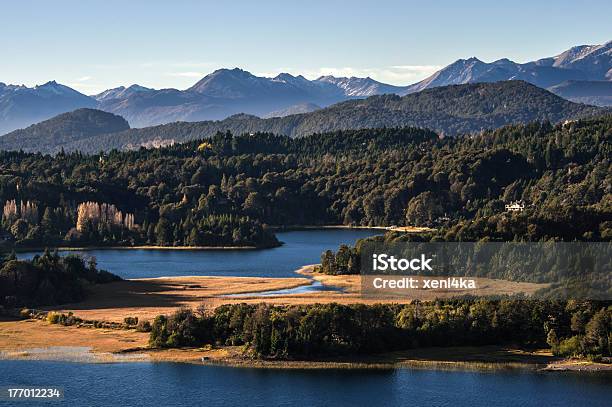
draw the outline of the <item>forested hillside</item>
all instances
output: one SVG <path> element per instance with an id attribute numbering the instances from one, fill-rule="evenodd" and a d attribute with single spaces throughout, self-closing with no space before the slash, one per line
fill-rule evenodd
<path id="1" fill-rule="evenodd" d="M 103 134 L 114 133 L 130 129 L 128 122 L 120 116 L 98 110 L 82 108 L 68 113 L 64 113 L 42 122 L 30 126 L 24 129 L 16 130 L 0 137 L 0 150 L 22 150 L 26 152 L 37 152 L 54 153 L 58 152 L 66 145 L 84 138 L 89 138 L 99 136 Z"/>
<path id="2" fill-rule="evenodd" d="M 471 137 L 441 138 L 431 131 L 411 128 L 358 130 L 315 135 L 296 139 L 268 134 L 236 136 L 226 133 L 207 139 L 164 148 L 89 156 L 76 153 L 47 156 L 14 152 L 0 152 L 0 203 L 3 207 L 2 238 L 8 246 L 138 244 L 205 246 L 270 246 L 278 243 L 265 225 L 332 224 L 361 225 L 425 225 L 437 228 L 448 240 L 477 240 L 483 237 L 494 240 L 539 240 L 553 238 L 563 240 L 609 240 L 612 235 L 612 186 L 611 155 L 612 115 L 555 126 L 545 123 L 510 126 Z M 520 199 L 525 210 L 508 213 L 504 206 Z"/>
<path id="3" fill-rule="evenodd" d="M 262 119 L 254 116 L 242 114 L 233 116 L 221 121 L 179 122 L 103 135 L 97 134 L 93 137 L 80 137 L 70 142 L 59 144 L 51 138 L 41 136 L 37 142 L 23 142 L 15 139 L 2 144 L 4 149 L 53 152 L 63 148 L 67 151 L 77 150 L 95 154 L 101 151 L 135 149 L 144 146 L 148 147 L 161 146 L 209 137 L 220 131 L 230 131 L 234 134 L 265 132 L 294 137 L 339 130 L 352 129 L 414 126 L 431 129 L 446 136 L 477 132 L 487 129 L 493 129 L 510 124 L 544 121 L 555 123 L 602 113 L 605 109 L 570 102 L 542 89 L 521 81 L 508 81 L 504 82 L 472 84 L 440 87 L 401 97 L 394 95 L 373 96 L 362 100 L 351 100 L 309 113 Z"/>

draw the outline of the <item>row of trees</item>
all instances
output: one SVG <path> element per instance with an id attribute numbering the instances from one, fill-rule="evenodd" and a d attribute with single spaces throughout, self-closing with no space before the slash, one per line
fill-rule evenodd
<path id="1" fill-rule="evenodd" d="M 231 345 L 245 345 L 248 354 L 261 358 L 294 358 L 311 359 L 325 356 L 367 354 L 431 346 L 450 346 L 504 344 L 526 347 L 541 347 L 549 344 L 555 353 L 570 356 L 590 356 L 596 358 L 610 355 L 612 350 L 612 306 L 604 303 L 572 301 L 541 301 L 519 298 L 497 299 L 463 299 L 439 301 L 428 303 L 415 302 L 407 305 L 355 305 L 323 304 L 288 306 L 237 304 L 220 306 L 210 313 L 204 312 L 198 314 L 184 308 L 169 316 L 158 316 L 152 325 L 150 340 L 152 346 L 165 347 L 200 346 L 204 344 Z"/>
<path id="2" fill-rule="evenodd" d="M 155 242 L 160 245 L 167 246 L 239 246 L 272 247 L 280 244 L 274 235 L 259 222 L 247 216 L 240 216 L 225 214 L 219 215 L 209 215 L 200 217 L 189 215 L 183 220 L 170 221 L 166 217 L 162 217 L 155 225 L 149 224 L 147 228 L 147 242 Z"/>

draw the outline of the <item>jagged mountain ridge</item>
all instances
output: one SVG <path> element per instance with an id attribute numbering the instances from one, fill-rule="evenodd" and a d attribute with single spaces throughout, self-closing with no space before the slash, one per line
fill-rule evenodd
<path id="1" fill-rule="evenodd" d="M 574 82 L 573 88 L 584 87 L 580 92 L 592 102 L 602 105 L 608 105 L 606 97 L 612 97 L 612 94 L 603 95 L 599 94 L 589 95 L 585 94 L 590 90 L 595 88 L 589 82 L 612 81 L 612 40 L 602 45 L 583 45 L 572 48 L 554 57 L 545 58 L 521 64 L 505 58 L 489 63 L 484 62 L 475 57 L 458 60 L 418 83 L 409 86 L 405 94 L 412 93 L 439 86 L 458 84 L 485 82 L 494 82 L 504 80 L 522 80 L 554 92 L 558 90 L 557 86 L 568 81 Z M 558 95 L 564 96 L 563 92 Z"/>
<path id="2" fill-rule="evenodd" d="M 184 91 L 169 89 L 152 92 L 135 92 L 127 96 L 114 99 L 106 98 L 100 102 L 100 109 L 120 114 L 136 127 L 159 124 L 175 121 L 219 120 L 238 113 L 254 114 L 261 117 L 295 112 L 294 106 L 319 106 L 324 107 L 348 99 L 365 97 L 377 94 L 402 92 L 404 88 L 384 84 L 369 78 L 338 78 L 326 76 L 311 81 L 300 75 L 294 76 L 286 73 L 282 73 L 273 78 L 259 77 L 236 67 L 235 69 L 219 69 L 206 76 L 191 87 Z"/>

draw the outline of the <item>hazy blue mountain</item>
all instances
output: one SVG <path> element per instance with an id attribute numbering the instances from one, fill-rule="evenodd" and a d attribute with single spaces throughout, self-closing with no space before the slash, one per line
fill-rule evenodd
<path id="1" fill-rule="evenodd" d="M 149 89 L 145 91 L 125 92 L 123 97 L 103 97 L 99 99 L 98 104 L 99 109 L 120 115 L 126 119 L 132 127 L 144 127 L 152 125 L 177 121 L 196 121 L 207 115 L 211 117 L 224 117 L 225 109 L 222 102 L 216 103 L 195 93 L 182 91 L 175 89 L 163 89 L 157 90 Z"/>
<path id="2" fill-rule="evenodd" d="M 257 76 L 241 69 L 219 69 L 206 76 L 189 88 L 183 91 L 172 89 L 153 90 L 149 89 L 131 92 L 126 92 L 130 89 L 119 88 L 108 90 L 96 96 L 100 109 L 122 115 L 135 127 L 142 127 L 178 121 L 220 120 L 235 114 L 244 113 L 267 117 L 312 111 L 313 107 L 326 106 L 345 100 L 398 91 L 404 88 L 383 84 L 368 78 L 336 78 L 328 76 L 311 81 L 301 76 L 282 73 L 272 78 Z"/>
<path id="3" fill-rule="evenodd" d="M 514 62 L 507 59 L 502 59 L 489 63 L 481 61 L 475 57 L 467 59 L 460 59 L 421 81 L 408 87 L 408 92 L 414 92 L 433 87 L 467 83 L 484 82 L 493 82 L 503 80 L 523 80 L 544 88 L 547 88 L 568 80 L 593 81 L 612 80 L 612 41 L 602 45 L 586 45 L 574 47 L 554 57 L 545 58 L 523 64 Z"/>
<path id="4" fill-rule="evenodd" d="M 323 87 L 316 86 L 310 81 L 301 76 L 295 77 L 289 74 L 280 74 L 273 78 L 259 77 L 236 67 L 235 69 L 220 69 L 206 76 L 187 90 L 194 92 L 210 97 L 214 97 L 228 99 L 240 99 L 253 97 L 262 98 L 278 96 L 293 97 L 309 94 L 313 96 L 317 96 L 324 93 Z"/>
<path id="5" fill-rule="evenodd" d="M 435 87 L 459 84 L 485 82 L 494 82 L 504 80 L 522 80 L 552 91 L 560 90 L 564 87 L 555 88 L 560 84 L 569 81 L 573 83 L 572 88 L 588 100 L 595 101 L 599 100 L 599 104 L 608 96 L 612 97 L 612 94 L 602 95 L 598 93 L 603 87 L 589 84 L 592 81 L 612 81 L 612 41 L 600 45 L 585 45 L 574 47 L 556 56 L 525 63 L 516 63 L 507 59 L 502 59 L 489 63 L 483 62 L 475 57 L 458 60 L 423 80 L 408 87 L 402 94 L 412 93 Z M 598 94 L 592 95 L 586 94 L 592 90 Z M 594 99 L 587 99 L 591 96 L 598 96 Z M 557 94 L 564 96 L 562 92 Z"/>
<path id="6" fill-rule="evenodd" d="M 22 150 L 28 152 L 35 152 L 39 151 L 48 153 L 57 152 L 65 145 L 86 138 L 95 137 L 104 134 L 120 132 L 130 128 L 126 120 L 119 116 L 106 112 L 93 109 L 82 108 L 67 113 L 63 113 L 52 118 L 30 126 L 24 129 L 16 130 L 0 137 L 0 150 Z"/>
<path id="7" fill-rule="evenodd" d="M 610 110 L 571 102 L 540 88 L 522 81 L 503 81 L 495 83 L 480 83 L 439 87 L 401 97 L 396 95 L 380 95 L 342 102 L 313 112 L 265 119 L 245 114 L 235 115 L 219 121 L 179 122 L 82 139 L 63 146 L 67 149 L 94 153 L 101 150 L 120 149 L 135 149 L 141 146 L 151 147 L 187 141 L 213 135 L 219 131 L 230 131 L 236 134 L 255 132 L 269 132 L 297 137 L 322 132 L 348 129 L 413 126 L 433 129 L 440 133 L 450 136 L 500 127 L 508 124 L 547 120 L 553 123 L 610 112 Z"/>
<path id="8" fill-rule="evenodd" d="M 154 89 L 148 88 L 136 84 L 126 87 L 122 86 L 104 91 L 92 97 L 99 102 L 104 102 L 116 99 L 124 99 L 139 92 L 145 92 L 154 91 Z"/>
<path id="9" fill-rule="evenodd" d="M 565 81 L 557 85 L 548 88 L 548 90 L 571 101 L 600 106 L 612 106 L 612 81 Z"/>
<path id="10" fill-rule="evenodd" d="M 96 107 L 96 100 L 54 81 L 30 88 L 23 86 L 0 84 L 0 135 L 16 129 L 24 127 L 52 117 L 60 113 L 83 107 Z"/>
<path id="11" fill-rule="evenodd" d="M 369 78 L 323 76 L 311 81 L 300 75 L 296 76 L 286 73 L 282 73 L 273 78 L 259 77 L 241 69 L 237 68 L 231 70 L 227 69 L 220 69 L 208 75 L 187 90 L 211 97 L 228 98 L 240 98 L 269 96 L 308 97 L 323 100 L 336 100 L 340 98 L 353 97 L 361 98 L 378 94 L 395 93 L 402 91 L 405 87 L 399 87 L 385 84 Z"/>
<path id="12" fill-rule="evenodd" d="M 253 114 L 262 116 L 274 111 L 285 109 L 291 106 L 309 103 L 324 106 L 347 99 L 343 91 L 333 84 L 325 82 L 311 81 L 300 75 L 296 76 L 286 73 L 282 73 L 272 78 L 260 77 L 240 69 L 220 69 L 208 75 L 186 91 L 196 93 L 207 99 L 224 100 L 230 114 L 241 113 Z"/>

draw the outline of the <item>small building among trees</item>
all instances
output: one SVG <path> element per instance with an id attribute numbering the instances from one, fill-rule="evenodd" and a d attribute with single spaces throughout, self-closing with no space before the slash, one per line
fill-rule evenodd
<path id="1" fill-rule="evenodd" d="M 519 212 L 524 210 L 525 206 L 523 202 L 521 201 L 515 201 L 505 205 L 505 210 L 511 212 Z"/>

